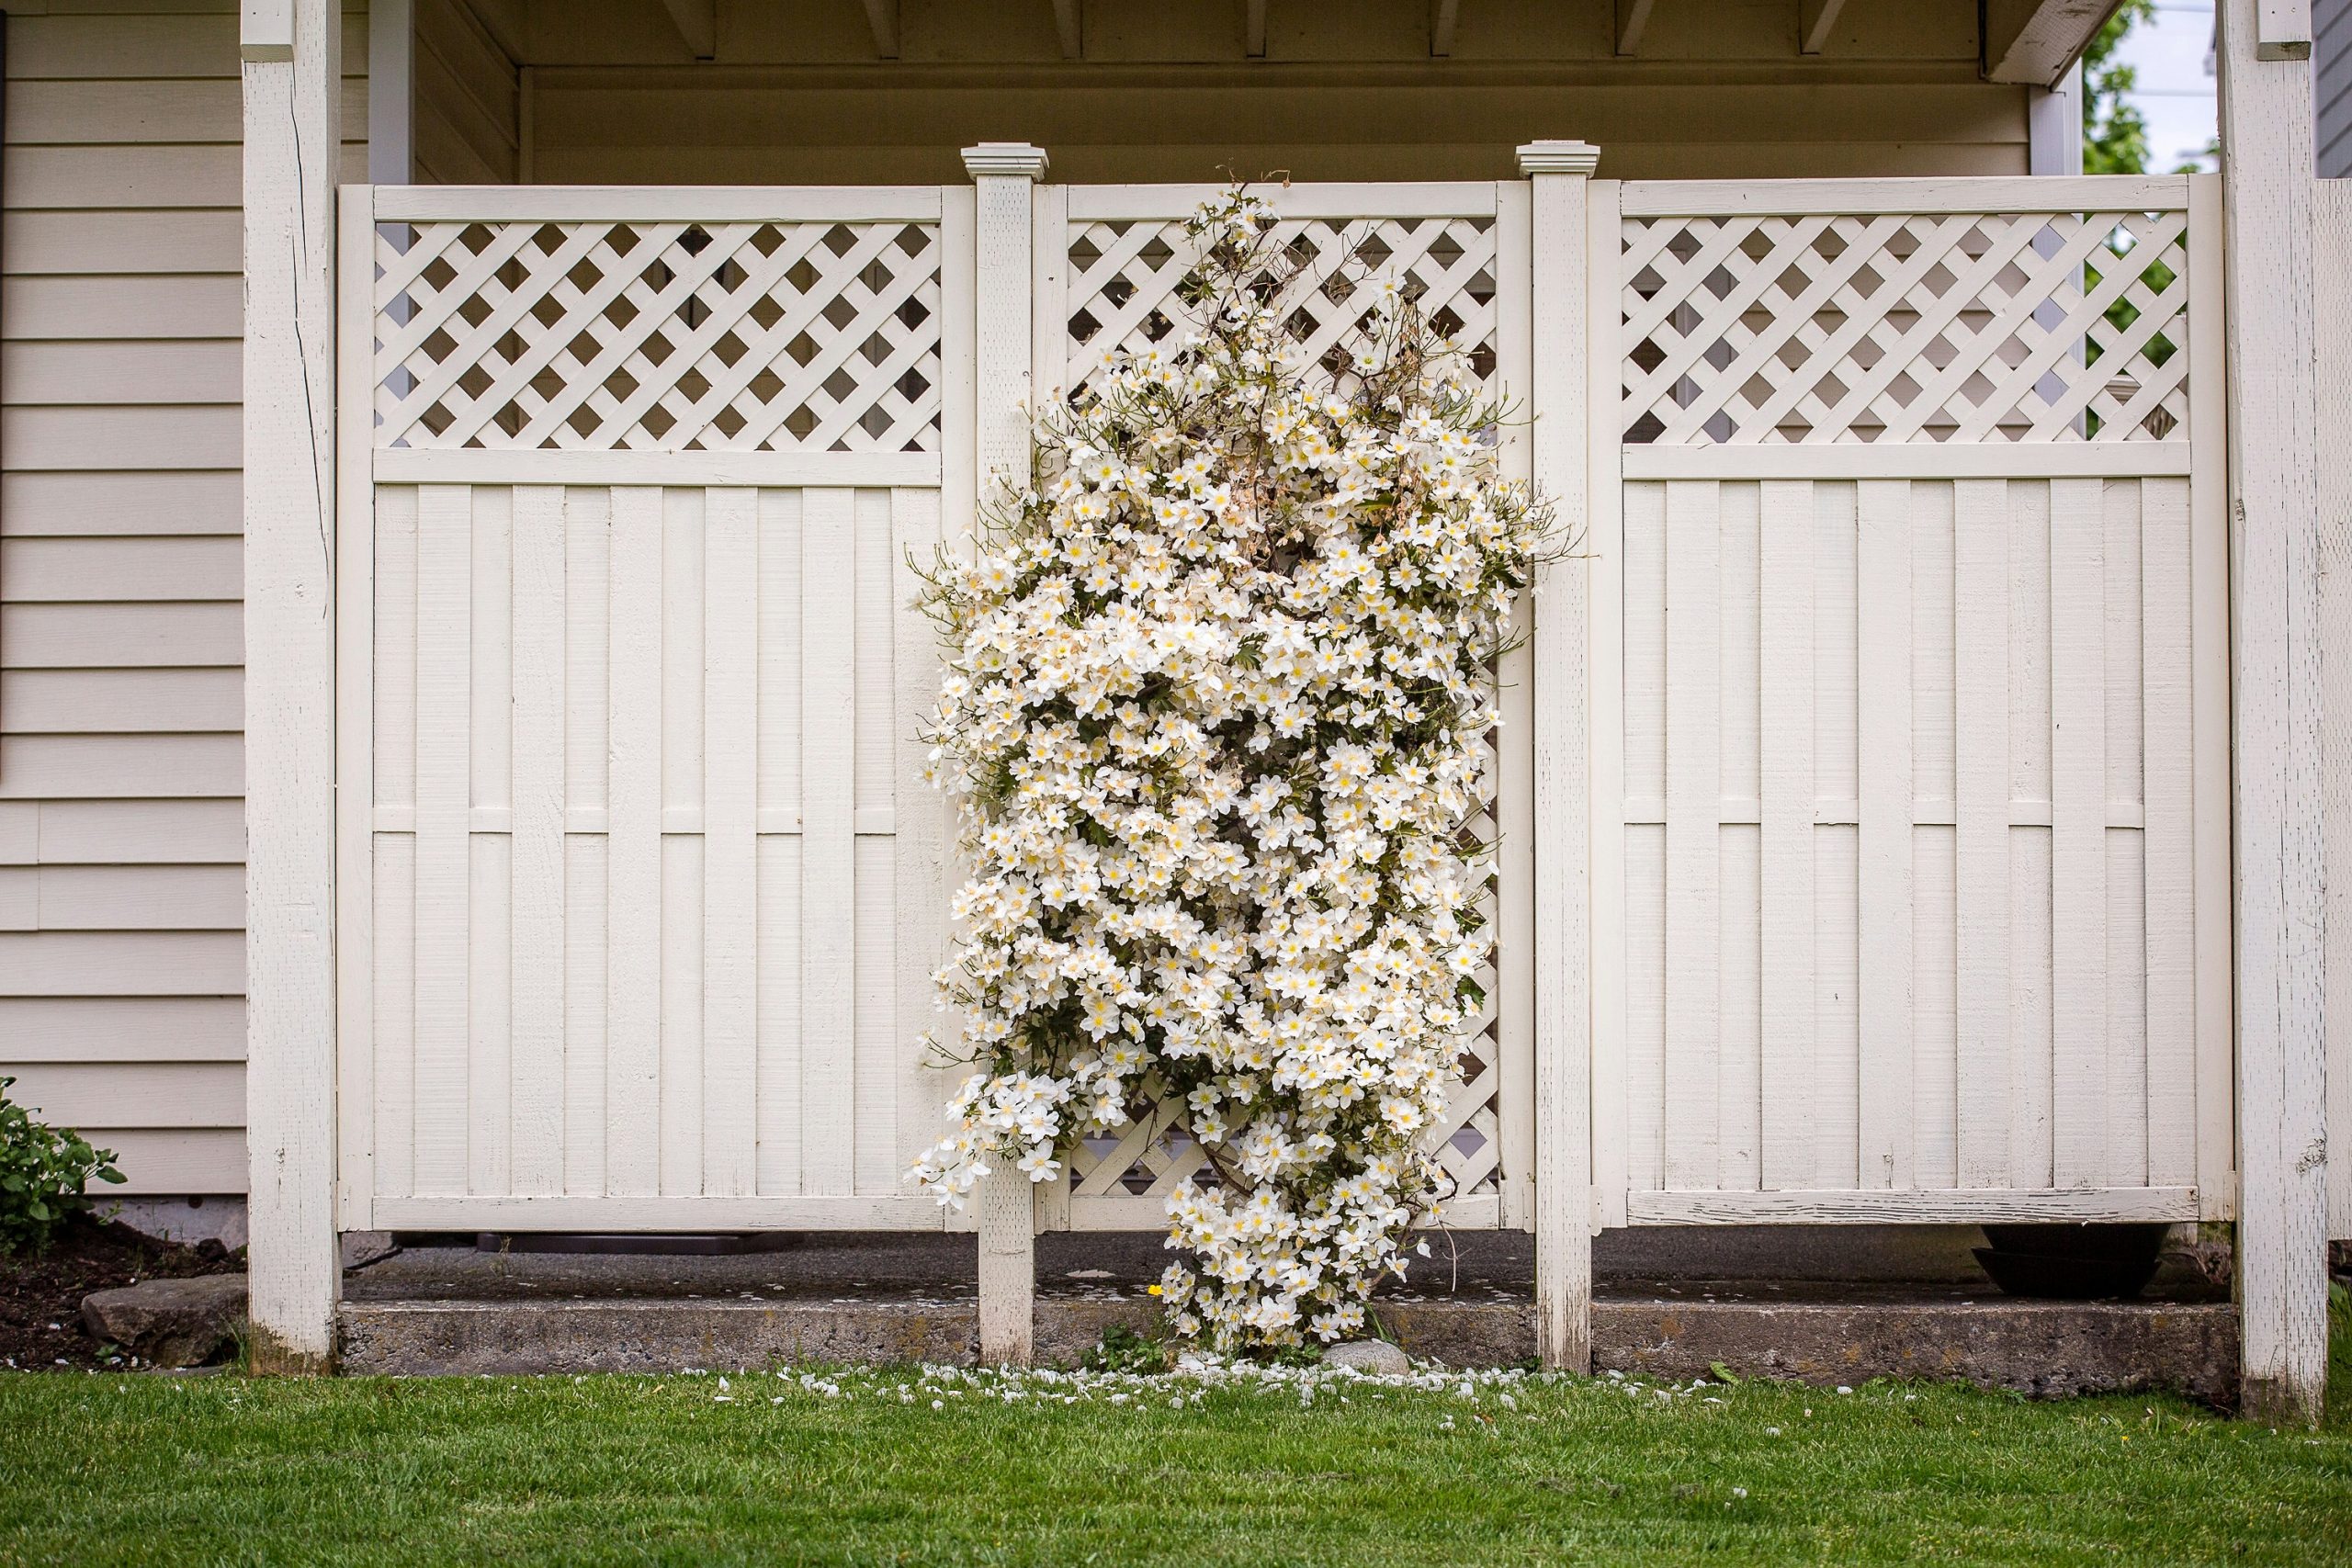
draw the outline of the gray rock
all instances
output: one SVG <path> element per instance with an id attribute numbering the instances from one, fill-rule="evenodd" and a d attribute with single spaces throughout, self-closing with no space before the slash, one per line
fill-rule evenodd
<path id="1" fill-rule="evenodd" d="M 1363 1340 L 1342 1343 L 1326 1349 L 1323 1359 L 1327 1365 L 1350 1368 L 1367 1375 L 1402 1375 L 1411 1372 L 1411 1365 L 1406 1352 L 1394 1344 L 1381 1340 Z"/>
<path id="2" fill-rule="evenodd" d="M 389 1231 L 351 1231 L 340 1235 L 341 1267 L 346 1271 L 356 1270 L 396 1255 L 401 1250 Z"/>
<path id="3" fill-rule="evenodd" d="M 84 1299 L 83 1324 L 95 1337 L 119 1344 L 143 1360 L 158 1366 L 179 1367 L 201 1364 L 230 1341 L 247 1315 L 247 1277 L 239 1273 L 181 1279 L 160 1279 L 92 1293 Z"/>

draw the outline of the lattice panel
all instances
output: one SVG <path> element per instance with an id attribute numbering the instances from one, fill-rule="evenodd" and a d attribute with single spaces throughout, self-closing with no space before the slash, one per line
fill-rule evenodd
<path id="1" fill-rule="evenodd" d="M 1498 1018 L 1500 981 L 1491 960 L 1476 977 L 1487 998 L 1466 1040 L 1460 1083 L 1453 1089 L 1445 1116 L 1425 1141 L 1455 1184 L 1455 1197 L 1496 1195 L 1498 1191 L 1500 1103 L 1505 1091 Z M 1071 1190 L 1077 1196 L 1161 1199 L 1186 1183 L 1216 1184 L 1220 1179 L 1200 1146 L 1180 1130 L 1165 1106 L 1125 1127 L 1122 1137 L 1100 1136 L 1084 1142 L 1069 1155 Z M 1497 831 L 1494 810 L 1499 763 L 1491 734 L 1478 789 L 1483 807 L 1467 826 L 1469 832 L 1488 842 Z M 1491 897 L 1485 904 L 1490 931 L 1497 913 Z"/>
<path id="2" fill-rule="evenodd" d="M 647 221 L 387 222 L 377 229 L 376 443 L 383 447 L 684 451 L 691 450 L 936 451 L 940 438 L 940 254 L 936 225 L 909 222 Z"/>
<path id="3" fill-rule="evenodd" d="M 2185 438 L 2188 419 L 2185 212 L 2142 213 L 1627 218 L 1623 228 L 1623 431 L 1629 444 L 2127 441 Z"/>
<path id="4" fill-rule="evenodd" d="M 1491 393 L 1498 356 L 1496 237 L 1492 218 L 1442 217 L 1422 219 L 1288 220 L 1278 222 L 1272 238 L 1295 270 L 1278 297 L 1290 335 L 1317 364 L 1352 350 L 1375 296 L 1362 284 L 1393 279 L 1465 353 Z M 1201 258 L 1201 245 L 1185 233 L 1182 220 L 1074 221 L 1069 228 L 1067 299 L 1068 391 L 1080 396 L 1114 356 L 1182 336 L 1198 325 L 1194 312 L 1180 297 L 1180 286 Z"/>

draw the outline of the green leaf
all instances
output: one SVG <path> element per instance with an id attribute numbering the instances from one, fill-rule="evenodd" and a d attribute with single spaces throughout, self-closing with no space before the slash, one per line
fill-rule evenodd
<path id="1" fill-rule="evenodd" d="M 1712 1375 L 1722 1383 L 1731 1386 L 1739 1386 L 1745 1381 L 1734 1373 L 1720 1360 L 1710 1362 L 1709 1369 Z"/>

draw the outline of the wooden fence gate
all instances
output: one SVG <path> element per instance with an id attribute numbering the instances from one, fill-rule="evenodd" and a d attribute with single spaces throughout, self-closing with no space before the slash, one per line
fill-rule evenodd
<path id="1" fill-rule="evenodd" d="M 1526 182 L 1285 187 L 1271 194 L 1297 257 L 1292 329 L 1316 347 L 1346 341 L 1367 301 L 1329 281 L 1344 267 L 1396 276 L 1468 347 L 1487 385 L 1531 417 L 1498 432 L 1509 466 L 1552 490 L 1587 539 L 1538 599 L 1534 644 L 1508 659 L 1484 821 L 1502 845 L 1490 1002 L 1438 1147 L 1463 1187 L 1451 1224 L 1537 1229 L 1547 1246 L 1600 1224 L 2221 1215 L 2231 1172 L 2226 613 L 2217 200 L 2204 178 L 1616 184 L 1533 157 Z M 984 188 L 645 189 L 352 187 L 345 191 L 339 706 L 340 1223 L 346 1228 L 933 1229 L 941 1213 L 903 1182 L 949 1087 L 917 1051 L 948 934 L 951 814 L 916 778 L 937 659 L 907 558 L 967 535 L 987 475 L 1020 458 L 1027 400 L 1080 388 L 1111 352 L 1182 332 L 1186 218 L 1207 187 L 1035 187 L 997 203 Z M 1035 1210 L 1042 1226 L 1150 1229 L 1201 1157 L 1156 1118 L 1080 1150 Z"/>

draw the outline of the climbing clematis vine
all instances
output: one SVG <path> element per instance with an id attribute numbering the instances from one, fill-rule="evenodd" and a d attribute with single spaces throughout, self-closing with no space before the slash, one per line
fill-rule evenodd
<path id="1" fill-rule="evenodd" d="M 1468 361 L 1406 296 L 1376 278 L 1322 287 L 1376 294 L 1348 351 L 1309 363 L 1284 329 L 1280 298 L 1293 268 L 1266 201 L 1238 187 L 1200 209 L 1186 231 L 1202 257 L 1180 296 L 1193 330 L 1117 361 L 1082 396 L 1042 419 L 1026 482 L 1006 490 L 969 560 L 942 557 L 925 596 L 949 649 L 932 739 L 934 781 L 960 795 L 960 844 L 973 873 L 954 897 L 964 941 L 938 983 L 963 1036 L 941 1048 L 972 1066 L 947 1109 L 954 1129 L 910 1173 L 949 1204 L 1006 1165 L 1040 1182 L 1057 1178 L 1073 1144 L 1154 1117 L 1204 1151 L 1203 1175 L 1170 1198 L 1170 1246 L 1190 1255 L 1161 1281 L 1173 1328 L 1229 1351 L 1359 1335 L 1372 1289 L 1403 1266 L 1406 1231 L 1450 1194 L 1426 1141 L 1442 1121 L 1480 996 L 1490 848 L 1469 832 L 1487 734 L 1498 725 L 1490 674 L 1517 599 L 1553 545 L 1550 509 L 1498 469 L 1499 409 L 1479 397 Z"/>

